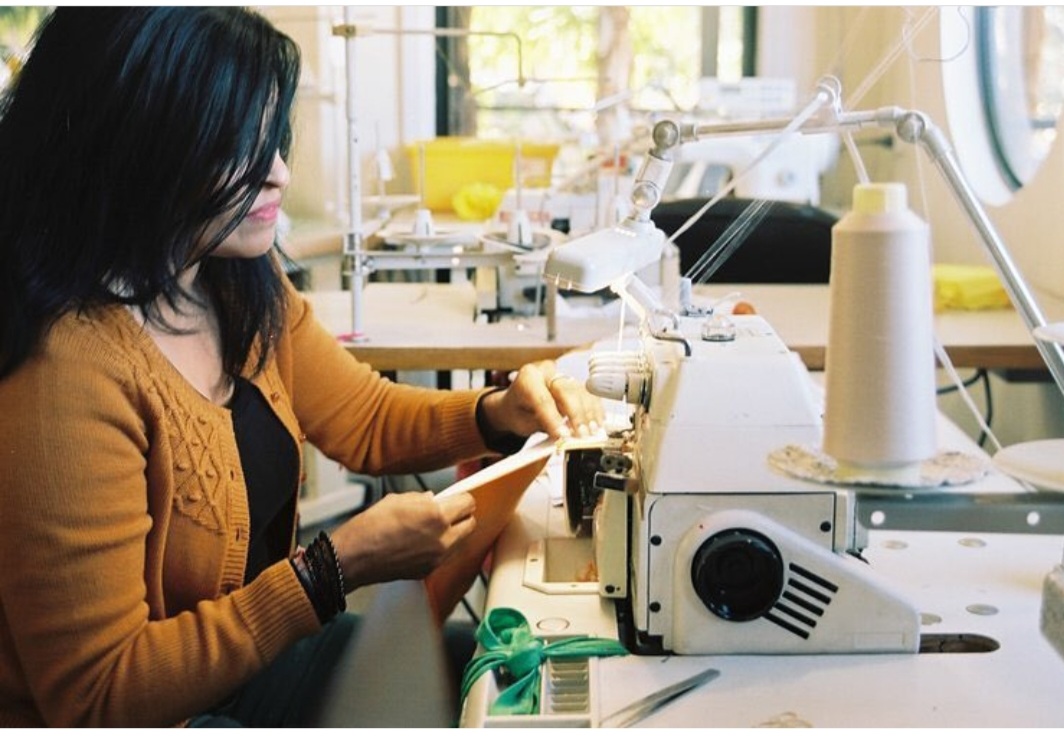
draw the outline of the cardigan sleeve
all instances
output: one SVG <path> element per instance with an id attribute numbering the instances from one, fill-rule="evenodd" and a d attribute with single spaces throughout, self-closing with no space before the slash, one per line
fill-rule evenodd
<path id="1" fill-rule="evenodd" d="M 273 566 L 248 586 L 172 616 L 155 609 L 145 579 L 153 520 L 149 512 L 149 446 L 155 441 L 146 422 L 142 386 L 134 380 L 135 367 L 109 356 L 98 341 L 82 340 L 58 349 L 53 345 L 0 384 L 4 416 L 0 429 L 0 633 L 0 650 L 5 672 L 0 675 L 4 696 L 31 704 L 49 726 L 170 726 L 215 704 L 296 639 L 319 629 L 313 611 L 287 563 Z"/>
<path id="2" fill-rule="evenodd" d="M 288 340 L 283 341 L 277 357 L 283 380 L 289 385 L 295 413 L 309 441 L 326 455 L 354 471 L 375 474 L 414 472 L 443 468 L 488 452 L 477 426 L 475 412 L 477 400 L 484 390 L 440 390 L 397 384 L 381 376 L 372 367 L 354 358 L 317 320 L 310 305 L 300 293 L 290 291 Z"/>

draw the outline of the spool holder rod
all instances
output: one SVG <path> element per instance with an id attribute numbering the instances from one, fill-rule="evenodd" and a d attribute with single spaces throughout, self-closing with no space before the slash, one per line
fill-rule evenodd
<path id="1" fill-rule="evenodd" d="M 797 128 L 797 133 L 808 134 L 838 132 L 871 127 L 893 128 L 900 139 L 911 144 L 918 144 L 933 161 L 957 202 L 977 232 L 980 242 L 993 264 L 1011 300 L 1032 336 L 1036 329 L 1047 325 L 1047 321 L 1036 299 L 1002 239 L 964 176 L 951 146 L 946 137 L 925 113 L 892 106 L 863 111 L 841 112 L 833 105 L 827 107 L 835 112 L 831 118 L 816 117 Z M 680 142 L 696 141 L 709 136 L 780 132 L 793 121 L 786 119 L 766 119 L 756 121 L 687 125 L 681 126 Z M 1064 396 L 1064 346 L 1035 338 L 1035 343 L 1060 392 Z"/>

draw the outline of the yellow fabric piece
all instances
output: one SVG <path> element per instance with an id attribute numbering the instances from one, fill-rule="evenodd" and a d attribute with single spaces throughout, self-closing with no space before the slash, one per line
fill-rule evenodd
<path id="1" fill-rule="evenodd" d="M 503 194 L 499 188 L 491 184 L 478 182 L 463 186 L 452 198 L 452 205 L 456 214 L 460 219 L 468 221 L 483 221 L 492 217 L 502 200 Z"/>
<path id="2" fill-rule="evenodd" d="M 1008 295 L 991 266 L 956 264 L 935 264 L 933 267 L 934 307 L 937 312 L 949 310 L 974 310 L 1007 308 L 1011 305 Z"/>

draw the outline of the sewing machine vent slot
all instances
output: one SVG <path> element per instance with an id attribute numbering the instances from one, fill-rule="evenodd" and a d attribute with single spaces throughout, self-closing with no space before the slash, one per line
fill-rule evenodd
<path id="1" fill-rule="evenodd" d="M 780 598 L 763 617 L 767 620 L 804 639 L 808 639 L 812 631 L 839 589 L 837 585 L 822 577 L 794 563 L 790 563 L 789 568 L 791 573 Z"/>
<path id="2" fill-rule="evenodd" d="M 585 714 L 590 712 L 590 666 L 587 658 L 563 661 L 548 659 L 545 665 L 540 714 Z"/>

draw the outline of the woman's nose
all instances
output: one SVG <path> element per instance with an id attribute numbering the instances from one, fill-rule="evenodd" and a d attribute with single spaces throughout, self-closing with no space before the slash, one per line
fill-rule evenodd
<path id="1" fill-rule="evenodd" d="M 275 155 L 271 169 L 266 182 L 268 186 L 282 189 L 286 188 L 290 180 L 290 172 L 284 160 L 278 151 Z"/>

